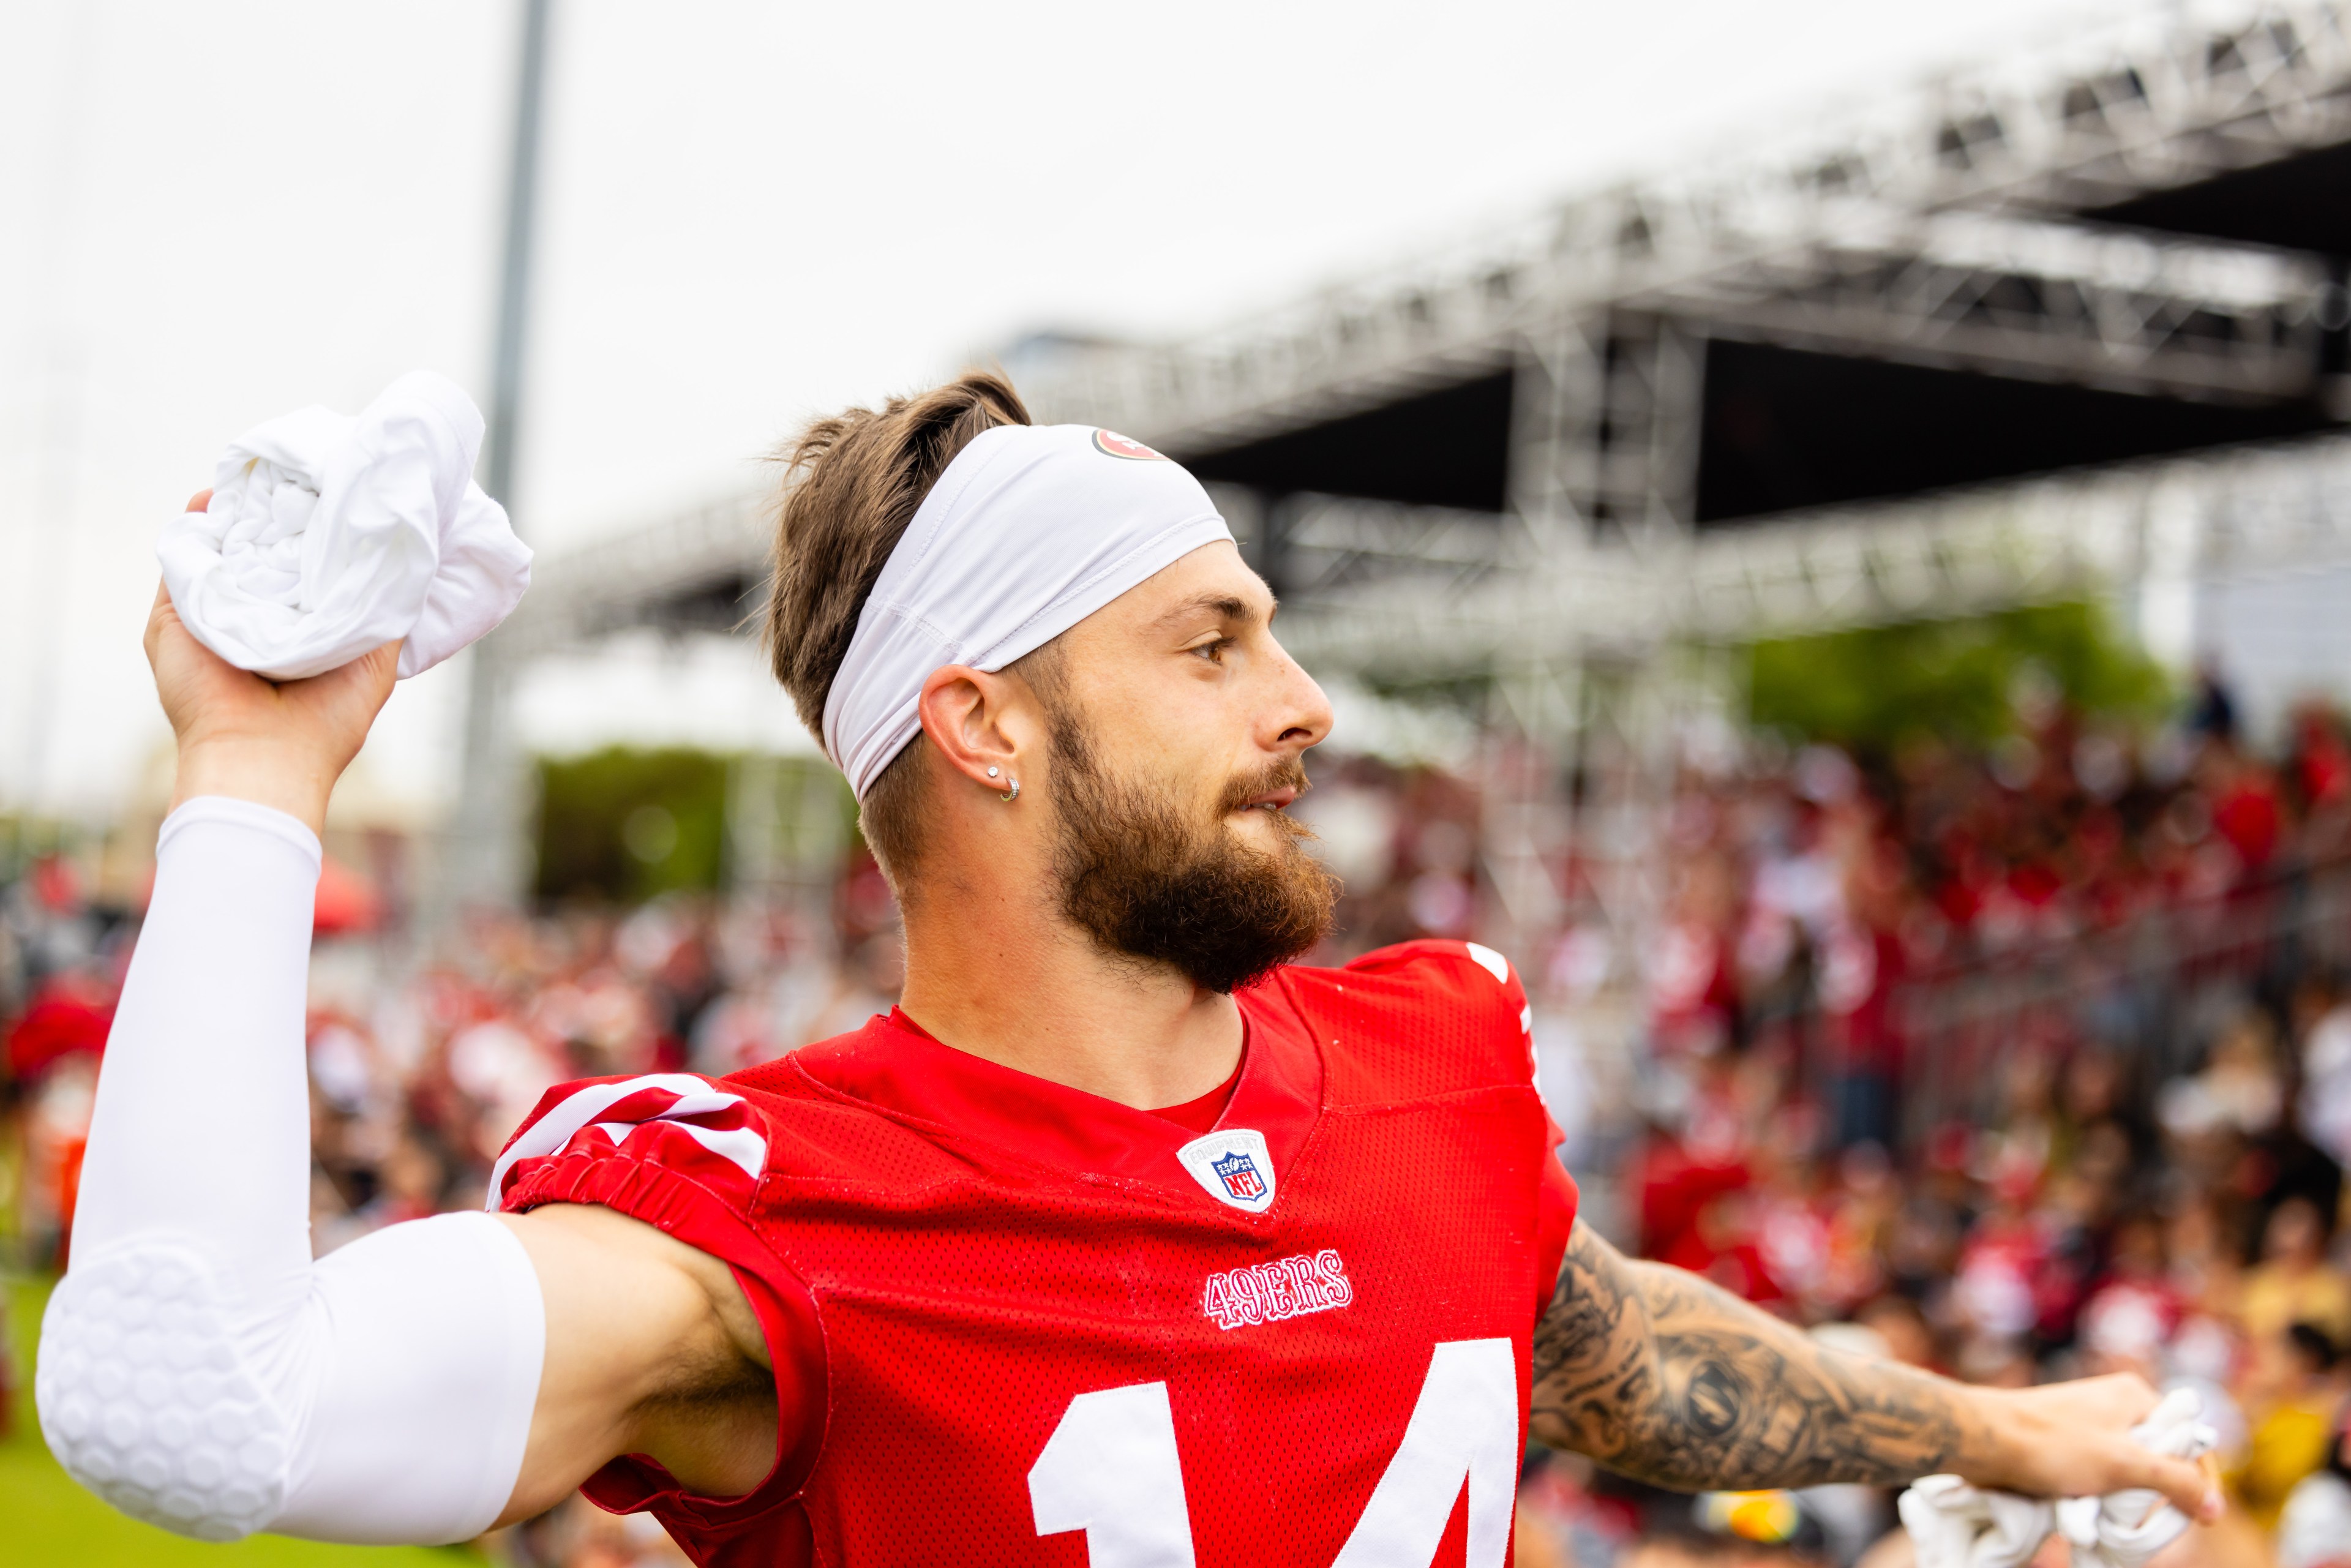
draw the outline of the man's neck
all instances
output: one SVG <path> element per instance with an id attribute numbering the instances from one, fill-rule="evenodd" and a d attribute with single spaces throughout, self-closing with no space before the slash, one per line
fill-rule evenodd
<path id="1" fill-rule="evenodd" d="M 1244 1034 L 1238 1005 L 1230 996 L 1201 989 L 1171 968 L 1110 955 L 1056 913 L 1002 899 L 985 916 L 960 906 L 908 909 L 906 922 L 906 977 L 901 1005 L 907 1015 L 942 1042 L 1004 1066 L 1140 1109 L 1156 1109 L 1197 1099 L 1228 1079 L 1238 1065 Z"/>

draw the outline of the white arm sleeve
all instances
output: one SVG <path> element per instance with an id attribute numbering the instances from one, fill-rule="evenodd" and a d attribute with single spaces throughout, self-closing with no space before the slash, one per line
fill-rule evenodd
<path id="1" fill-rule="evenodd" d="M 162 828 L 155 887 L 104 1059 L 75 1220 L 71 1265 L 45 1317 L 35 1391 L 44 1435 L 68 1472 L 127 1513 L 190 1536 L 227 1541 L 261 1529 L 348 1542 L 439 1544 L 477 1536 L 503 1511 L 519 1473 L 541 1373 L 546 1322 L 538 1282 L 526 1252 L 501 1222 L 485 1214 L 449 1216 L 390 1227 L 314 1263 L 308 1244 L 309 1116 L 304 1032 L 310 919 L 320 851 L 309 830 L 283 813 L 246 801 L 202 797 L 177 810 Z"/>

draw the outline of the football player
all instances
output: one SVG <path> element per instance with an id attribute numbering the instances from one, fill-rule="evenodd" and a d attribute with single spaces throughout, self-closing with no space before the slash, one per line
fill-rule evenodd
<path id="1" fill-rule="evenodd" d="M 570 1084 L 549 1092 L 496 1163 L 488 1213 L 396 1224 L 312 1263 L 305 1232 L 308 1118 L 301 1031 L 311 894 L 328 795 L 392 685 L 392 651 L 277 687 L 210 654 L 158 597 L 146 643 L 180 748 L 176 806 L 103 1071 L 69 1274 L 49 1309 L 37 1391 L 46 1432 L 70 1469 L 125 1510 L 190 1533 L 444 1542 L 535 1514 L 579 1487 L 607 1508 L 650 1511 L 702 1563 L 1274 1563 L 1334 1568 L 1505 1561 L 1518 1464 L 1528 1435 L 1664 1486 L 1698 1490 L 1901 1483 L 1931 1471 L 2041 1496 L 2152 1487 L 2190 1512 L 2217 1508 L 2203 1473 L 2126 1437 L 2156 1396 L 2134 1376 L 1996 1392 L 1832 1350 L 1685 1272 L 1627 1259 L 1583 1224 L 1532 1081 L 1526 996 L 1502 956 L 1459 941 L 1416 941 L 1331 970 L 1290 964 L 1326 931 L 1334 892 L 1290 813 L 1332 709 L 1274 635 L 1275 602 L 1190 475 L 1141 444 L 1086 426 L 1034 426 L 1005 382 L 981 374 L 814 424 L 789 455 L 767 627 L 776 673 L 850 782 L 904 914 L 903 1001 L 859 1030 L 726 1079 L 669 1073 Z"/>

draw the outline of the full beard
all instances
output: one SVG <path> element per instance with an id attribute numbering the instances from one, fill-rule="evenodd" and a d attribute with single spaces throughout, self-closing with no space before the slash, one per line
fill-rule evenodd
<path id="1" fill-rule="evenodd" d="M 1053 727 L 1055 794 L 1059 821 L 1055 856 L 1064 914 L 1107 950 L 1174 967 L 1200 988 L 1223 994 L 1248 986 L 1313 946 L 1330 929 L 1339 883 L 1303 846 L 1311 831 L 1280 810 L 1264 812 L 1279 834 L 1270 851 L 1243 841 L 1226 824 L 1225 817 L 1273 789 L 1306 787 L 1302 766 L 1294 760 L 1230 785 L 1217 802 L 1216 819 L 1204 824 L 1176 802 L 1104 774 L 1076 726 L 1057 716 Z"/>

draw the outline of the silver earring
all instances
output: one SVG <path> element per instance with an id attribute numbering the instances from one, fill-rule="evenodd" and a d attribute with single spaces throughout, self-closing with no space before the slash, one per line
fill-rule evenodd
<path id="1" fill-rule="evenodd" d="M 1008 802 L 1017 800 L 1020 791 L 1020 785 L 1017 778 L 1008 780 L 1010 787 L 1008 792 L 1000 793 L 999 799 Z"/>
<path id="2" fill-rule="evenodd" d="M 1000 769 L 998 766 L 990 765 L 986 770 L 987 777 L 993 779 L 998 778 L 1000 773 Z"/>

